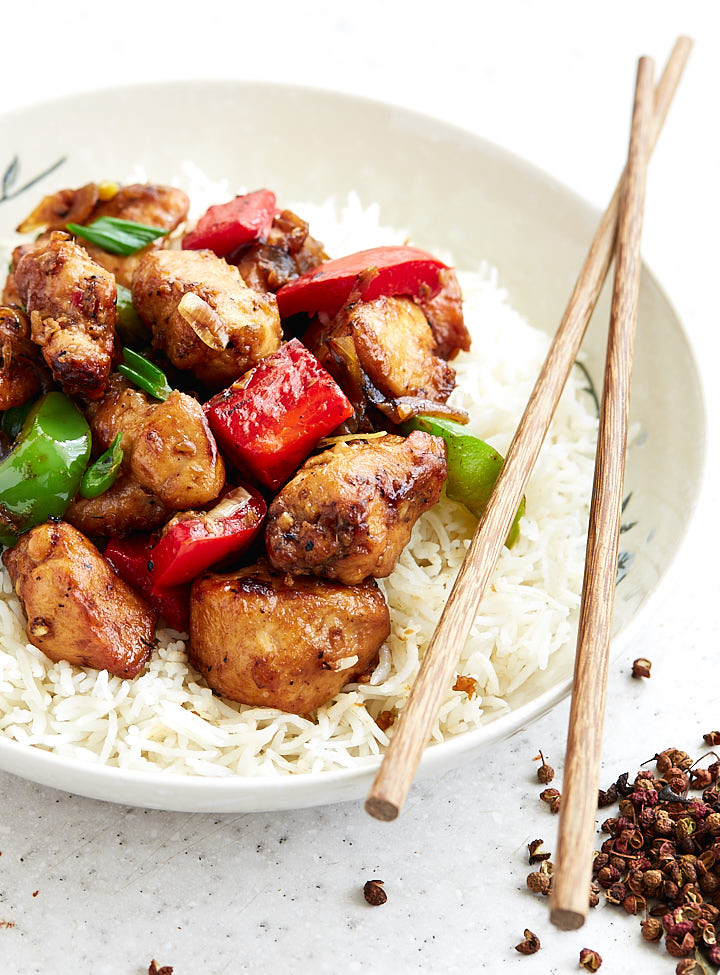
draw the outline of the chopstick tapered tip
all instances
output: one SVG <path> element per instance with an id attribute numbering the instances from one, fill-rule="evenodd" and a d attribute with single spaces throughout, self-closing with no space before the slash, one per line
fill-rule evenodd
<path id="1" fill-rule="evenodd" d="M 559 929 L 565 931 L 576 930 L 583 926 L 586 919 L 586 915 L 574 910 L 563 908 L 552 908 L 550 914 L 551 922 Z"/>
<path id="2" fill-rule="evenodd" d="M 381 821 L 388 822 L 395 820 L 398 816 L 400 810 L 398 806 L 388 800 L 380 798 L 370 794 L 365 803 L 365 810 L 371 816 Z"/>

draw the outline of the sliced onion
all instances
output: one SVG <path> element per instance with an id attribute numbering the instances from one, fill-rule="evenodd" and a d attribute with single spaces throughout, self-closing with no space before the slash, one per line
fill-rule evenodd
<path id="1" fill-rule="evenodd" d="M 238 487 L 229 492 L 219 503 L 208 512 L 208 516 L 214 520 L 226 518 L 233 516 L 240 508 L 244 506 L 251 497 L 250 493 L 242 487 Z"/>
<path id="2" fill-rule="evenodd" d="M 449 419 L 461 424 L 467 424 L 470 416 L 465 411 L 447 404 L 417 397 L 407 396 L 374 404 L 383 414 L 397 424 L 401 424 L 416 416 L 422 415 L 442 417 Z"/>
<path id="3" fill-rule="evenodd" d="M 219 315 L 208 303 L 198 295 L 192 292 L 187 292 L 182 298 L 177 308 L 178 312 L 204 344 L 215 351 L 223 351 L 227 348 L 229 341 L 229 335 Z"/>
<path id="4" fill-rule="evenodd" d="M 371 433 L 356 433 L 346 434 L 330 437 L 323 438 L 318 442 L 317 446 L 322 448 L 332 446 L 338 443 L 345 443 L 360 440 L 367 441 L 385 437 L 389 434 L 384 430 Z"/>
<path id="5" fill-rule="evenodd" d="M 98 200 L 98 188 L 96 184 L 90 183 L 75 190 L 65 189 L 44 197 L 36 208 L 16 228 L 19 233 L 27 233 L 46 228 L 51 229 L 63 229 L 68 222 L 83 224 L 91 214 Z"/>
<path id="6" fill-rule="evenodd" d="M 349 669 L 355 666 L 359 661 L 358 655 L 354 655 L 350 656 L 344 657 L 330 663 L 330 667 L 334 672 L 338 672 Z"/>

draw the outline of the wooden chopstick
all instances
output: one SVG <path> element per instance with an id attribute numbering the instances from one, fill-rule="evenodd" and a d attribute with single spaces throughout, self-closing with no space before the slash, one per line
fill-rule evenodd
<path id="1" fill-rule="evenodd" d="M 641 267 L 641 239 L 652 105 L 654 62 L 648 58 L 639 59 L 632 124 L 618 224 L 615 274 L 597 447 L 568 734 L 556 860 L 551 901 L 551 921 L 564 931 L 580 927 L 587 916 L 591 875 L 591 856 L 597 812 L 597 793 L 602 742 L 611 627 L 613 613 L 627 436 L 630 389 Z"/>
<path id="2" fill-rule="evenodd" d="M 613 251 L 622 177 L 596 232 L 567 307 L 509 449 L 502 470 L 475 533 L 440 620 L 424 656 L 420 670 L 365 804 L 367 813 L 387 822 L 398 817 L 461 649 L 464 644 L 519 505 L 561 393 L 574 362 L 608 270 Z M 656 90 L 649 146 L 654 147 L 690 51 L 691 41 L 685 37 L 678 38 Z"/>

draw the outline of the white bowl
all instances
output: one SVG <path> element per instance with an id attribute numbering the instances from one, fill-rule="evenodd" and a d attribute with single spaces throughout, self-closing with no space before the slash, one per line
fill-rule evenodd
<path id="1" fill-rule="evenodd" d="M 230 187 L 268 185 L 281 198 L 321 202 L 333 193 L 341 200 L 353 188 L 364 205 L 379 202 L 384 223 L 408 228 L 417 246 L 450 250 L 458 267 L 473 268 L 483 258 L 496 267 L 512 304 L 536 326 L 554 332 L 600 215 L 587 203 L 527 163 L 469 133 L 409 111 L 340 94 L 267 84 L 203 82 L 151 85 L 104 91 L 35 106 L 0 119 L 0 174 L 18 157 L 0 200 L 0 239 L 5 239 L 43 192 L 102 178 L 122 178 L 138 164 L 156 181 L 168 180 L 189 157 L 212 179 L 228 179 Z M 680 546 L 698 496 L 705 450 L 705 416 L 697 369 L 680 321 L 651 273 L 643 271 L 630 419 L 642 424 L 642 441 L 629 454 L 625 492 L 632 495 L 627 518 L 637 524 L 621 538 L 629 569 L 617 589 L 613 649 L 617 653 Z M 249 811 L 293 808 L 359 798 L 367 792 L 379 762 L 373 761 L 351 770 L 275 778 L 199 778 L 161 772 L 131 772 L 88 764 L 0 738 L 0 768 L 38 782 L 90 797 L 156 808 L 191 811 Z M 509 736 L 546 712 L 570 691 L 571 652 L 556 656 L 507 700 L 511 710 L 473 731 L 426 749 L 418 775 L 433 775 L 466 761 L 494 741 Z M 590 374 L 600 388 L 609 307 L 607 288 L 585 342 Z M 59 160 L 58 168 L 25 192 L 12 195 Z"/>

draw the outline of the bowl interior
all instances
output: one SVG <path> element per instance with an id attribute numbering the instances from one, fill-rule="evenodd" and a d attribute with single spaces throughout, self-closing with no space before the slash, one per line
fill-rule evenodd
<path id="1" fill-rule="evenodd" d="M 473 269 L 484 259 L 497 268 L 512 305 L 537 327 L 554 332 L 597 223 L 598 213 L 574 194 L 528 164 L 466 132 L 402 109 L 338 94 L 266 84 L 207 82 L 145 86 L 94 93 L 34 107 L 0 119 L 0 173 L 6 173 L 0 204 L 0 241 L 11 239 L 13 228 L 43 192 L 98 179 L 122 179 L 138 165 L 155 181 L 169 180 L 189 158 L 213 179 L 228 179 L 229 188 L 271 186 L 281 200 L 344 198 L 352 188 L 365 206 L 379 202 L 383 223 L 408 228 L 417 246 L 450 251 L 458 268 Z M 705 416 L 697 369 L 678 317 L 652 276 L 643 272 L 630 417 L 636 431 L 626 473 L 624 528 L 621 543 L 624 576 L 617 586 L 614 631 L 621 636 L 657 586 L 679 546 L 697 497 L 704 458 Z M 0 766 L 41 782 L 100 798 L 173 809 L 220 811 L 283 808 L 357 797 L 365 792 L 375 767 L 272 781 L 241 779 L 208 781 L 97 768 L 0 740 Z M 571 652 L 558 655 L 509 699 L 511 711 L 475 731 L 427 751 L 422 768 L 427 773 L 450 767 L 540 715 L 567 692 L 572 669 Z M 606 286 L 585 342 L 586 365 L 598 392 L 601 387 L 609 300 Z M 87 123 L 100 116 L 113 121 L 110 137 Z M 56 169 L 25 192 L 22 187 L 62 159 Z"/>

